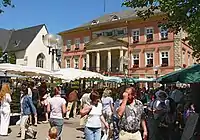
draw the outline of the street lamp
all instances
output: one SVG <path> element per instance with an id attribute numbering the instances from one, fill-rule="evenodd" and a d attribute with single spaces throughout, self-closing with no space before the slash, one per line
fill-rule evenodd
<path id="1" fill-rule="evenodd" d="M 49 49 L 49 55 L 51 54 L 52 56 L 52 60 L 51 69 L 53 72 L 54 68 L 54 56 L 56 53 L 56 57 L 60 57 L 61 55 L 61 50 L 63 45 L 63 41 L 61 36 L 57 35 L 49 34 L 45 34 L 47 35 L 43 36 L 43 41 L 44 45 L 48 47 Z"/>
<path id="2" fill-rule="evenodd" d="M 125 85 L 127 85 L 127 81 L 128 69 L 126 69 L 124 70 L 125 76 Z"/>
<path id="3" fill-rule="evenodd" d="M 160 67 L 159 66 L 155 66 L 154 68 L 153 66 L 153 69 L 155 73 L 156 79 L 158 78 L 158 72 Z"/>
<path id="4" fill-rule="evenodd" d="M 156 84 L 156 89 L 157 87 L 157 82 L 158 84 L 157 80 L 158 76 L 158 72 L 160 68 L 160 66 L 155 66 L 154 68 L 153 66 L 154 73 L 155 71 Z"/>

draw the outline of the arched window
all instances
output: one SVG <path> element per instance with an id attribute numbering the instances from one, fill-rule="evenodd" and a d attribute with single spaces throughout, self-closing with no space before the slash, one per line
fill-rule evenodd
<path id="1" fill-rule="evenodd" d="M 119 20 L 121 18 L 116 15 L 112 15 L 112 16 L 111 20 L 114 21 Z"/>
<path id="2" fill-rule="evenodd" d="M 45 64 L 45 57 L 43 53 L 41 53 L 37 56 L 36 63 L 36 67 L 39 67 L 44 68 Z"/>

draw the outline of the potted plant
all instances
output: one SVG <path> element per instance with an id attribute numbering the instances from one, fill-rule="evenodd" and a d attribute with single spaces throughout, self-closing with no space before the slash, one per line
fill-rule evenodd
<path id="1" fill-rule="evenodd" d="M 70 51 L 70 48 L 67 48 L 66 51 Z"/>
<path id="2" fill-rule="evenodd" d="M 135 64 L 134 63 L 133 68 L 139 68 L 139 65 L 137 64 Z"/>
<path id="3" fill-rule="evenodd" d="M 146 67 L 153 67 L 153 64 L 147 64 Z"/>
<path id="4" fill-rule="evenodd" d="M 160 66 L 163 67 L 167 67 L 169 65 L 166 63 L 164 63 Z"/>
<path id="5" fill-rule="evenodd" d="M 152 37 L 148 37 L 147 40 L 147 42 L 153 41 L 153 38 Z"/>
<path id="6" fill-rule="evenodd" d="M 138 43 L 140 41 L 138 40 L 133 40 L 133 43 Z"/>

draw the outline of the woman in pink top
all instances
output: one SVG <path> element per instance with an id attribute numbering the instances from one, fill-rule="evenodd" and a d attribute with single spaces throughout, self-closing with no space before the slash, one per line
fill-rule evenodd
<path id="1" fill-rule="evenodd" d="M 63 118 L 63 114 L 66 113 L 66 103 L 65 99 L 62 98 L 60 94 L 61 94 L 61 92 L 60 87 L 56 87 L 54 91 L 54 97 L 50 99 L 49 100 L 47 107 L 47 110 L 50 114 L 50 120 L 49 120 L 51 128 L 52 127 L 57 127 L 58 131 L 58 139 L 60 140 L 61 138 L 61 134 L 64 121 Z"/>

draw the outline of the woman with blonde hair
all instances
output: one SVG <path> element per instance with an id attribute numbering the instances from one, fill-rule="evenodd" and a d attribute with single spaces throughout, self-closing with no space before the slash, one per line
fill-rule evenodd
<path id="1" fill-rule="evenodd" d="M 8 83 L 4 83 L 6 84 L 3 84 L 0 92 L 0 135 L 3 136 L 7 136 L 8 134 L 8 129 L 10 121 L 10 112 L 11 114 L 10 105 L 11 100 L 12 102 L 11 97 L 11 92 L 10 87 Z"/>

